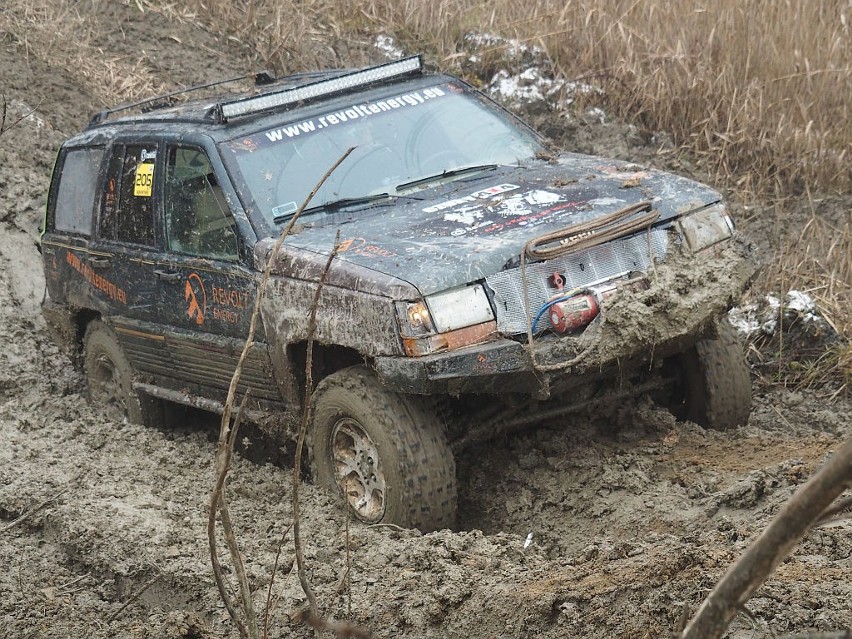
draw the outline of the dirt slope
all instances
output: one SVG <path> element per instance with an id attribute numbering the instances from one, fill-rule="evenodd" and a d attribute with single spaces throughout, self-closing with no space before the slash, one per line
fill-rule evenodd
<path id="1" fill-rule="evenodd" d="M 305 485 L 303 507 L 310 575 L 324 613 L 353 619 L 380 637 L 667 637 L 685 602 L 694 609 L 721 573 L 812 471 L 852 430 L 852 404 L 842 401 L 829 405 L 816 395 L 774 392 L 759 395 L 748 426 L 729 433 L 706 432 L 642 401 L 624 407 L 618 424 L 575 419 L 474 448 L 460 458 L 460 530 L 428 534 L 351 525 L 349 544 L 352 567 L 351 599 L 345 593 L 345 521 L 324 493 Z M 92 86 L 72 63 L 47 65 L 20 40 L 0 37 L 0 90 L 9 105 L 7 122 L 39 109 L 0 137 L 0 557 L 0 627 L 6 637 L 235 637 L 213 583 L 206 541 L 206 506 L 213 479 L 214 441 L 209 419 L 193 418 L 178 429 L 160 430 L 106 421 L 83 400 L 81 377 L 49 341 L 38 311 L 44 288 L 35 241 L 54 152 L 63 138 L 84 126 L 91 112 L 102 106 L 103 87 Z M 847 522 L 812 534 L 748 605 L 754 621 L 741 616 L 731 629 L 732 638 L 842 628 L 852 623 L 852 524 Z M 116 69 L 144 69 L 165 88 L 240 72 L 251 66 L 247 55 L 205 33 L 116 2 L 79 2 L 82 19 Z M 262 460 L 280 457 L 263 440 L 248 432 L 245 452 L 234 461 L 230 502 L 253 585 L 265 593 L 279 537 L 290 520 L 288 460 L 276 466 Z M 289 616 L 305 603 L 292 566 L 292 551 L 285 545 L 274 587 L 271 637 L 312 636 Z M 628 147 L 616 126 L 601 131 L 619 149 Z M 13 520 L 47 501 L 43 508 L 9 529 Z"/>

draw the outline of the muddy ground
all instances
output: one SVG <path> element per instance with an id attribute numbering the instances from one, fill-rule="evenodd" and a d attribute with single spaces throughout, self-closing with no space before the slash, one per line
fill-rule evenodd
<path id="1" fill-rule="evenodd" d="M 324 614 L 353 620 L 379 637 L 668 637 L 685 602 L 694 610 L 717 579 L 805 479 L 852 432 L 851 401 L 842 397 L 827 403 L 828 388 L 805 392 L 758 388 L 749 425 L 722 434 L 677 421 L 642 398 L 623 409 L 618 424 L 574 417 L 470 449 L 459 459 L 460 515 L 458 530 L 423 534 L 384 527 L 350 526 L 351 594 L 346 590 L 346 524 L 340 509 L 310 483 L 302 488 L 308 572 Z M 7 121 L 38 109 L 0 137 L 0 559 L 0 633 L 6 637 L 105 638 L 232 637 L 236 634 L 216 593 L 206 541 L 206 512 L 213 476 L 215 421 L 196 414 L 180 426 L 161 430 L 108 421 L 84 401 L 81 376 L 49 340 L 38 309 L 45 288 L 35 243 L 53 156 L 62 139 L 80 129 L 99 104 L 97 90 L 60 63 L 48 66 L 19 39 L 0 36 L 0 90 L 8 103 Z M 747 605 L 752 617 L 740 615 L 731 627 L 730 637 L 768 637 L 774 634 L 846 628 L 852 623 L 852 523 L 847 521 L 811 534 Z M 251 65 L 246 53 L 204 32 L 119 3 L 90 2 L 78 4 L 106 56 L 141 56 L 157 80 L 170 87 L 238 72 Z M 231 476 L 230 503 L 253 586 L 265 594 L 281 534 L 290 522 L 290 460 L 249 430 Z M 689 173 L 692 168 L 652 137 L 622 125 L 542 120 L 551 134 L 570 149 L 628 157 Z M 305 603 L 287 543 L 274 582 L 270 637 L 312 636 L 291 617 Z M 753 216 L 751 225 L 760 232 L 771 225 Z M 773 238 L 758 232 L 767 252 Z"/>

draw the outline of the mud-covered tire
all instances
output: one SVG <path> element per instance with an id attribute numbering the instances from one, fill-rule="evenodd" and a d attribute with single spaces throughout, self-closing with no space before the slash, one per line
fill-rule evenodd
<path id="1" fill-rule="evenodd" d="M 134 370 L 124 353 L 113 330 L 101 321 L 95 320 L 88 324 L 84 339 L 83 368 L 90 400 L 104 411 L 105 416 L 114 421 L 120 421 L 125 417 L 131 422 L 146 425 L 156 425 L 162 421 L 163 414 L 162 402 L 133 390 Z"/>
<path id="2" fill-rule="evenodd" d="M 418 398 L 392 392 L 384 388 L 372 372 L 362 367 L 353 367 L 333 373 L 319 384 L 313 397 L 312 418 L 308 436 L 308 450 L 315 482 L 342 496 L 353 515 L 365 523 L 388 523 L 419 529 L 423 532 L 450 527 L 454 524 L 457 505 L 457 491 L 454 459 L 438 417 Z"/>
<path id="3" fill-rule="evenodd" d="M 687 419 L 709 428 L 724 430 L 746 423 L 752 407 L 752 390 L 750 376 L 743 349 L 734 329 L 728 322 L 723 320 L 691 349 L 677 358 L 682 379 L 685 415 Z"/>

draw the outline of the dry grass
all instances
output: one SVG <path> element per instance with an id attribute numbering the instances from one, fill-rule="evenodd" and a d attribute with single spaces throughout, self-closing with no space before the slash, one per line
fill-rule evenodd
<path id="1" fill-rule="evenodd" d="M 835 394 L 852 392 L 852 216 L 848 215 L 840 224 L 832 224 L 814 214 L 797 235 L 785 241 L 755 287 L 758 290 L 786 291 L 794 288 L 808 293 L 814 300 L 822 315 L 835 331 L 845 337 L 817 355 L 801 357 L 796 351 L 786 352 L 783 337 L 778 346 L 776 370 L 772 371 L 773 381 L 789 387 L 831 387 L 839 389 Z"/>
<path id="2" fill-rule="evenodd" d="M 463 58 L 465 32 L 493 32 L 543 47 L 559 75 L 569 78 L 594 76 L 607 85 L 604 100 L 609 111 L 646 128 L 670 132 L 678 146 L 701 158 L 717 181 L 754 193 L 781 195 L 803 192 L 804 188 L 842 190 L 852 187 L 852 115 L 848 98 L 852 93 L 852 8 L 848 0 L 716 0 L 704 3 L 671 3 L 658 0 L 579 0 L 571 2 L 548 0 L 478 2 L 464 0 L 260 0 L 247 4 L 218 0 L 205 2 L 144 0 L 149 7 L 178 14 L 224 32 L 255 49 L 261 62 L 282 71 L 364 63 L 371 54 L 368 46 L 376 32 L 392 33 L 408 51 L 424 51 L 438 66 L 453 70 Z"/>
<path id="3" fill-rule="evenodd" d="M 0 12 L 0 33 L 5 32 L 12 36 L 30 55 L 52 67 L 59 66 L 77 82 L 90 89 L 92 94 L 105 106 L 136 99 L 164 91 L 163 85 L 153 75 L 142 60 L 105 55 L 97 46 L 98 34 L 73 3 L 26 0 L 4 0 L 3 8 Z"/>

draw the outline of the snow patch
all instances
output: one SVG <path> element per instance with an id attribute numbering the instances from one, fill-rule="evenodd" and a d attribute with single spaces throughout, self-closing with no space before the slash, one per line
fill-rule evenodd
<path id="1" fill-rule="evenodd" d="M 381 51 L 386 58 L 393 60 L 402 58 L 405 54 L 404 50 L 396 46 L 395 40 L 392 36 L 385 34 L 380 34 L 375 38 L 374 46 Z"/>
<path id="2" fill-rule="evenodd" d="M 783 303 L 778 297 L 768 294 L 758 301 L 732 308 L 728 313 L 728 320 L 740 335 L 748 339 L 761 335 L 773 335 L 777 330 L 782 317 L 785 322 L 791 322 L 795 321 L 828 326 L 828 324 L 820 314 L 812 297 L 804 292 L 796 290 L 789 290 L 786 295 Z"/>
<path id="3" fill-rule="evenodd" d="M 486 84 L 486 91 L 491 97 L 514 107 L 518 107 L 538 103 L 544 103 L 550 108 L 558 110 L 564 109 L 574 102 L 577 95 L 594 93 L 601 94 L 600 90 L 590 85 L 575 81 L 568 81 L 557 77 L 544 50 L 540 47 L 528 45 L 516 39 L 505 38 L 496 34 L 471 32 L 465 35 L 464 41 L 473 50 L 468 57 L 468 62 L 475 64 L 482 62 L 485 52 L 481 49 L 496 50 L 500 52 L 501 66 Z M 603 123 L 606 115 L 601 109 L 594 109 L 594 117 Z"/>

